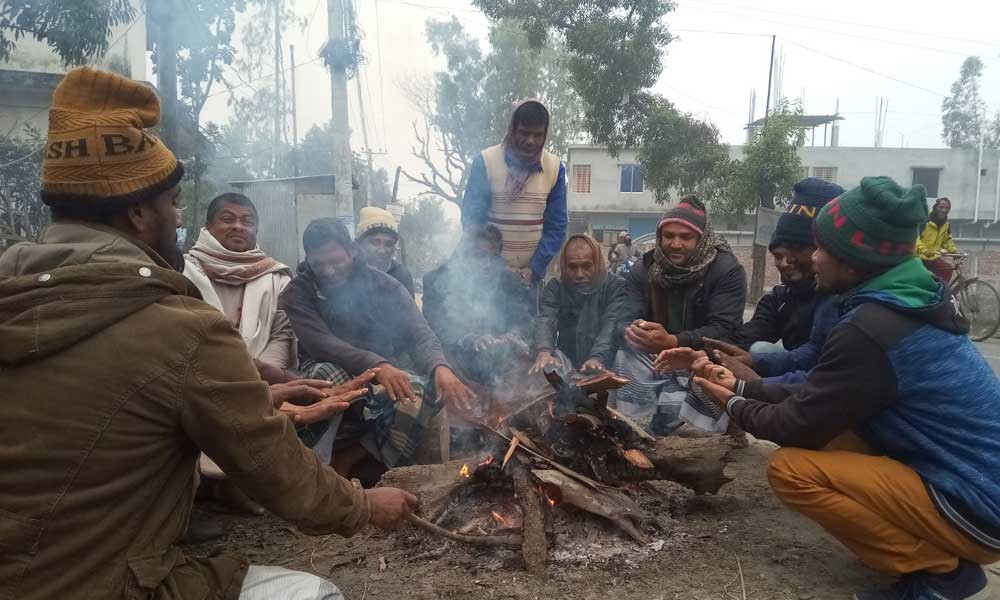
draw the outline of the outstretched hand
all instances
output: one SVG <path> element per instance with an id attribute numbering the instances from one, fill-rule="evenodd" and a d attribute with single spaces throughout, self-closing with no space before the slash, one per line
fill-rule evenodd
<path id="1" fill-rule="evenodd" d="M 543 350 L 538 353 L 535 361 L 529 371 L 529 373 L 544 372 L 547 367 L 556 365 L 557 361 L 553 354 L 548 351 Z"/>
<path id="2" fill-rule="evenodd" d="M 636 350 L 649 354 L 657 353 L 678 346 L 677 337 L 667 332 L 661 324 L 652 321 L 636 320 L 625 329 L 625 340 Z"/>
<path id="3" fill-rule="evenodd" d="M 654 367 L 658 373 L 664 373 L 676 370 L 690 370 L 694 361 L 707 355 L 704 351 L 700 351 L 687 347 L 681 347 L 664 350 L 657 357 L 654 363 Z"/>
<path id="4" fill-rule="evenodd" d="M 729 356 L 749 367 L 753 367 L 753 361 L 751 353 L 742 349 L 732 344 L 710 338 L 702 338 L 703 343 L 707 349 L 716 351 Z"/>
<path id="5" fill-rule="evenodd" d="M 719 365 L 715 364 L 707 357 L 698 358 L 693 364 L 692 369 L 694 376 L 691 383 L 701 386 L 715 402 L 724 408 L 730 398 L 735 395 L 733 391 L 736 386 L 736 378 L 731 371 Z"/>
<path id="6" fill-rule="evenodd" d="M 440 366 L 434 371 L 435 383 L 435 388 L 437 391 L 437 401 L 443 401 L 464 411 L 469 412 L 475 409 L 473 402 L 476 398 L 475 394 L 457 377 L 451 369 L 445 366 Z"/>

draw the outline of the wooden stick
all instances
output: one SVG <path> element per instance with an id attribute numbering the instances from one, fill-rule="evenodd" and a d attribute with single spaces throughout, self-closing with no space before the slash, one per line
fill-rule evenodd
<path id="1" fill-rule="evenodd" d="M 594 489 L 605 487 L 612 487 L 605 484 L 600 483 L 565 466 L 529 448 L 524 444 L 520 444 L 516 447 L 544 461 L 560 472 Z M 508 442 L 512 439 L 489 426 L 481 425 L 486 429 L 492 432 Z"/>
<path id="2" fill-rule="evenodd" d="M 428 532 L 436 534 L 451 540 L 476 545 L 521 547 L 522 543 L 522 536 L 517 534 L 510 534 L 491 536 L 476 536 L 459 534 L 449 531 L 423 519 L 416 515 L 411 513 L 408 518 L 411 523 Z"/>
<path id="3" fill-rule="evenodd" d="M 505 468 L 510 459 L 513 455 L 519 443 L 519 438 L 515 436 L 511 439 L 510 445 L 505 455 L 501 466 L 501 470 Z"/>

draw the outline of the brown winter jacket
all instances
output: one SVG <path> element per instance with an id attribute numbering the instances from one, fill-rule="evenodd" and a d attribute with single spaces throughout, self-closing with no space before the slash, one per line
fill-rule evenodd
<path id="1" fill-rule="evenodd" d="M 306 532 L 352 534 L 366 525 L 370 511 L 361 487 L 338 476 L 300 443 L 289 420 L 273 409 L 267 385 L 261 382 L 239 335 L 220 313 L 199 299 L 195 287 L 147 247 L 111 228 L 60 222 L 47 228 L 38 244 L 18 244 L 0 257 L 0 570 L 0 599 L 238 599 L 248 562 L 236 555 L 188 558 L 175 545 L 187 526 L 197 482 L 196 461 L 200 448 L 254 499 Z"/>

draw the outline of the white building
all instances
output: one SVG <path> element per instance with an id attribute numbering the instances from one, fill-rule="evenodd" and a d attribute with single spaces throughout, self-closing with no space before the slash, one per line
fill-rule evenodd
<path id="1" fill-rule="evenodd" d="M 952 216 L 956 236 L 971 238 L 1000 238 L 1000 151 L 985 151 L 980 162 L 979 151 L 970 149 L 931 149 L 804 146 L 798 150 L 803 166 L 802 176 L 820 177 L 849 189 L 867 175 L 888 175 L 905 187 L 920 183 L 926 187 L 930 198 L 947 197 L 952 201 Z M 610 243 L 609 235 L 628 230 L 634 237 L 654 230 L 656 219 L 666 208 L 654 201 L 652 192 L 646 190 L 635 150 L 624 150 L 615 158 L 602 147 L 578 145 L 570 147 L 567 158 L 568 188 L 567 198 L 572 231 L 588 231 L 605 243 Z M 730 151 L 733 158 L 742 157 L 742 146 L 733 146 Z"/>
<path id="2" fill-rule="evenodd" d="M 0 136 L 10 132 L 15 136 L 22 135 L 24 124 L 36 129 L 44 136 L 48 127 L 47 114 L 51 102 L 52 92 L 69 68 L 63 65 L 61 59 L 47 44 L 27 36 L 16 40 L 16 47 L 7 62 L 0 62 Z M 113 71 L 137 80 L 148 81 L 147 64 L 147 40 L 145 12 L 138 12 L 133 22 L 113 27 L 109 37 L 109 49 L 103 57 L 92 61 L 92 66 Z"/>

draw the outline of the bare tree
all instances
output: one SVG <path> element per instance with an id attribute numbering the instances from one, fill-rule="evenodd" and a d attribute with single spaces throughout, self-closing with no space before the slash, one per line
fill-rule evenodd
<path id="1" fill-rule="evenodd" d="M 421 118 L 411 123 L 417 144 L 411 145 L 411 155 L 422 162 L 424 171 L 416 175 L 403 170 L 403 176 L 425 188 L 419 195 L 424 196 L 436 196 L 461 205 L 461 198 L 468 176 L 468 170 L 471 164 L 471 157 L 460 150 L 461 145 L 444 129 L 436 121 L 434 108 L 436 100 L 434 82 L 427 79 L 414 79 L 399 81 L 398 86 L 409 99 L 412 104 L 421 114 Z"/>

